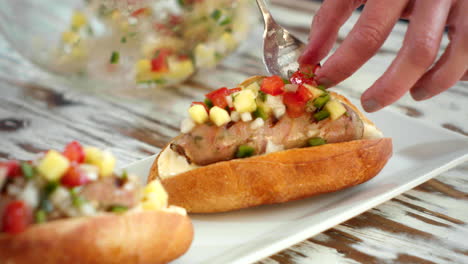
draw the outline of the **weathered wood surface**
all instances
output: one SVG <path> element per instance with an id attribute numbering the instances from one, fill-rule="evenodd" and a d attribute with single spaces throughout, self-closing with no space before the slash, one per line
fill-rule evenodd
<path id="1" fill-rule="evenodd" d="M 0 38 L 0 158 L 28 159 L 41 150 L 60 147 L 74 138 L 86 144 L 108 148 L 117 155 L 119 167 L 157 152 L 171 137 L 175 136 L 188 104 L 208 91 L 226 84 L 232 86 L 247 76 L 264 72 L 261 56 L 261 21 L 254 28 L 250 39 L 244 43 L 237 54 L 229 58 L 214 72 L 200 73 L 186 84 L 167 90 L 104 90 L 85 84 L 77 85 L 72 81 L 42 72 L 19 56 L 4 40 Z M 365 213 L 329 230 L 259 262 L 263 264 L 282 263 L 468 263 L 468 164 L 464 164 L 441 175 Z M 430 101 L 415 103 L 408 95 L 391 107 L 405 114 L 468 136 L 468 86 L 466 82 L 459 84 Z M 381 52 L 352 77 L 338 87 L 342 92 L 352 98 L 356 98 L 384 71 L 400 46 L 404 33 L 405 25 L 401 23 L 383 47 Z M 278 21 L 306 40 L 310 20 L 319 5 L 301 0 L 289 1 L 275 0 L 273 12 Z M 343 28 L 338 43 L 342 40 L 359 16 L 355 14 Z"/>

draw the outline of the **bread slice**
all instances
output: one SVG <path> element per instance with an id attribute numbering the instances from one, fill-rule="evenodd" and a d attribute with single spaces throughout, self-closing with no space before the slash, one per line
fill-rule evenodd
<path id="1" fill-rule="evenodd" d="M 169 194 L 169 204 L 184 207 L 188 212 L 199 213 L 208 213 L 228 211 L 266 204 L 280 203 L 347 188 L 365 182 L 379 173 L 392 155 L 392 140 L 387 138 L 357 140 L 348 142 L 329 144 L 313 147 L 293 149 L 247 158 L 215 163 L 207 166 L 201 167 L 170 177 L 165 177 L 160 180 Z M 157 157 L 151 169 L 149 180 L 158 178 L 159 174 Z"/>
<path id="2" fill-rule="evenodd" d="M 51 264 L 76 263 L 85 264 L 111 264 L 124 263 L 128 264 L 147 263 L 166 263 L 180 256 L 189 249 L 193 236 L 193 228 L 190 220 L 187 215 L 162 210 L 159 211 L 129 212 L 121 215 L 109 214 L 93 217 L 72 218 L 33 225 L 23 232 L 15 235 L 0 233 L 0 257 L 1 263 L 16 264 L 28 264 L 32 263 Z"/>

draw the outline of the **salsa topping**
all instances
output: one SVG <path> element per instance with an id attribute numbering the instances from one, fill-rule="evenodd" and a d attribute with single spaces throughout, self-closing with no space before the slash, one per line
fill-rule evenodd
<path id="1" fill-rule="evenodd" d="M 0 232 L 15 234 L 23 231 L 30 225 L 34 223 L 41 223 L 63 218 L 81 216 L 91 216 L 106 212 L 113 213 L 122 213 L 128 210 L 155 210 L 167 207 L 167 195 L 158 181 L 151 182 L 151 186 L 141 188 L 136 178 L 124 171 L 121 175 L 114 174 L 115 158 L 110 152 L 93 147 L 83 147 L 80 143 L 73 141 L 67 145 L 63 151 L 50 150 L 42 154 L 37 160 L 24 162 L 14 161 L 0 162 Z"/>

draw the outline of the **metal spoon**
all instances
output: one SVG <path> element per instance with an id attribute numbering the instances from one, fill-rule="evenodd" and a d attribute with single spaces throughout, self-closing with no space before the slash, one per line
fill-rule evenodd
<path id="1" fill-rule="evenodd" d="M 305 45 L 304 43 L 292 35 L 285 29 L 276 23 L 268 9 L 264 0 L 256 0 L 256 1 L 263 16 L 264 22 L 263 48 L 264 50 L 263 60 L 269 73 L 273 75 L 278 75 L 283 78 L 287 79 L 290 73 L 294 72 L 298 69 L 299 65 L 297 61 Z"/>

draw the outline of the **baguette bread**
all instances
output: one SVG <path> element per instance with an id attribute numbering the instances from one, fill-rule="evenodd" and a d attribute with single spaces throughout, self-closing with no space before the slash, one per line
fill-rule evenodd
<path id="1" fill-rule="evenodd" d="M 185 134 L 177 137 L 163 149 L 154 162 L 149 175 L 149 180 L 159 179 L 169 194 L 169 203 L 175 205 L 184 207 L 188 212 L 197 213 L 206 213 L 223 212 L 267 204 L 281 203 L 324 193 L 332 192 L 360 184 L 374 177 L 380 172 L 392 155 L 392 139 L 384 138 L 382 132 L 350 102 L 345 97 L 333 92 L 327 92 L 332 100 L 338 101 L 357 115 L 362 122 L 363 131 L 359 139 L 310 147 L 292 148 L 240 159 L 223 160 L 202 166 L 191 164 L 189 158 L 175 152 L 170 145 Z M 264 76 L 253 76 L 240 84 L 241 87 L 246 87 L 265 78 Z M 172 157 L 170 163 L 168 157 Z"/>
<path id="2" fill-rule="evenodd" d="M 91 264 L 132 263 L 166 263 L 182 255 L 190 246 L 193 235 L 193 227 L 187 215 L 166 211 L 146 211 L 135 213 L 130 212 L 122 215 L 109 214 L 93 217 L 86 217 L 65 219 L 32 226 L 20 234 L 13 234 L 0 233 L 0 257 L 1 263 L 16 264 L 41 263 L 46 264 L 71 263 Z"/>

